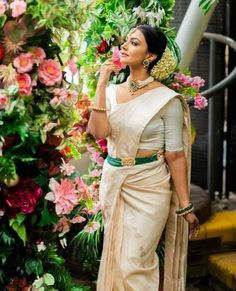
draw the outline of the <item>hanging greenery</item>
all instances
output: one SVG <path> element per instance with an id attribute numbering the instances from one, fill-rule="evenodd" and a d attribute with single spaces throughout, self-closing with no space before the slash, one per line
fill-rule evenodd
<path id="1" fill-rule="evenodd" d="M 220 2 L 217 0 L 199 0 L 199 5 L 203 10 L 205 14 L 207 14 L 211 8 L 215 3 Z"/>

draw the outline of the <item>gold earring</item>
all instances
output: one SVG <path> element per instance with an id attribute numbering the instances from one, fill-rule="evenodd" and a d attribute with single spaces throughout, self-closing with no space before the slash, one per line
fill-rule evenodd
<path id="1" fill-rule="evenodd" d="M 150 63 L 146 58 L 143 62 L 144 69 L 145 67 L 146 69 L 149 65 Z"/>

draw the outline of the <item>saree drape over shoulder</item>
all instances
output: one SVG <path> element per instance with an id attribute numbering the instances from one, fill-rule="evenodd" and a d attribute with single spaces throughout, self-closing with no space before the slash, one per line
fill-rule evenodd
<path id="1" fill-rule="evenodd" d="M 97 291 L 158 291 L 159 281 L 159 264 L 156 249 L 162 233 L 165 227 L 165 254 L 164 277 L 164 291 L 185 291 L 186 263 L 188 235 L 188 227 L 184 219 L 176 216 L 175 211 L 179 206 L 178 198 L 172 183 L 168 167 L 162 154 L 157 161 L 130 167 L 113 167 L 105 160 L 100 187 L 100 198 L 104 220 L 104 243 L 97 284 Z M 129 157 L 135 157 L 138 150 L 140 137 L 145 127 L 152 118 L 156 114 L 173 98 L 178 96 L 182 103 L 184 114 L 183 141 L 187 160 L 190 169 L 190 138 L 189 113 L 188 106 L 182 96 L 166 87 L 160 87 L 151 90 L 126 103 L 118 104 L 109 116 L 111 128 L 111 135 L 108 139 L 108 152 L 110 156 L 122 158 Z"/>

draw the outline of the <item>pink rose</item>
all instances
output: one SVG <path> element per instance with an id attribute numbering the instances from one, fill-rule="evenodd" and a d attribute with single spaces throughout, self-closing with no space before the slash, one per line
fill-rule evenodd
<path id="1" fill-rule="evenodd" d="M 120 69 L 120 70 L 125 68 L 127 66 L 123 64 L 122 64 L 120 60 L 121 54 L 118 48 L 119 47 L 115 47 L 112 57 L 112 59 L 113 63 L 119 67 Z"/>
<path id="2" fill-rule="evenodd" d="M 11 10 L 12 8 L 12 17 L 16 18 L 17 17 L 23 14 L 24 13 L 25 13 L 27 5 L 25 1 L 23 0 L 14 0 L 10 5 Z"/>
<path id="3" fill-rule="evenodd" d="M 32 90 L 32 88 L 31 79 L 29 74 L 17 74 L 16 77 L 16 79 L 18 83 L 19 87 L 19 91 L 21 95 L 30 95 Z"/>
<path id="4" fill-rule="evenodd" d="M 46 54 L 44 50 L 42 48 L 38 47 L 31 47 L 30 52 L 32 55 L 33 59 L 35 63 L 39 63 L 44 59 L 46 58 Z"/>
<path id="5" fill-rule="evenodd" d="M 6 94 L 0 94 L 0 110 L 4 109 L 5 107 L 8 102 L 8 98 Z"/>
<path id="6" fill-rule="evenodd" d="M 6 2 L 2 0 L 0 0 L 0 16 L 4 15 L 5 12 L 7 7 L 6 6 Z"/>
<path id="7" fill-rule="evenodd" d="M 199 89 L 199 88 L 204 86 L 205 82 L 205 80 L 198 76 L 196 76 L 192 78 L 191 86 L 197 89 Z"/>
<path id="8" fill-rule="evenodd" d="M 38 73 L 39 81 L 47 86 L 52 86 L 56 84 L 56 83 L 60 83 L 62 79 L 62 73 L 61 68 L 59 63 L 51 59 L 47 59 L 49 60 L 43 60 L 40 64 L 38 68 Z"/>
<path id="9" fill-rule="evenodd" d="M 31 71 L 33 67 L 33 63 L 32 54 L 30 53 L 23 53 L 21 54 L 13 60 L 13 63 L 15 67 L 19 73 L 25 73 Z"/>
<path id="10" fill-rule="evenodd" d="M 194 108 L 195 108 L 199 110 L 203 109 L 208 106 L 208 102 L 206 98 L 199 93 L 197 93 L 194 98 Z"/>

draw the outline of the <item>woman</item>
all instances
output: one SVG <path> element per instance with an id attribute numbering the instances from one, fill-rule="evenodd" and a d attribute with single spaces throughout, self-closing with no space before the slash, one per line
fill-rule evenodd
<path id="1" fill-rule="evenodd" d="M 108 138 L 108 156 L 104 164 L 100 188 L 100 195 L 105 229 L 103 251 L 97 285 L 97 291 L 158 291 L 159 277 L 158 258 L 155 251 L 164 229 L 165 239 L 164 291 L 185 291 L 186 257 L 188 236 L 187 227 L 189 223 L 189 237 L 193 238 L 199 230 L 199 222 L 193 212 L 193 207 L 189 199 L 189 165 L 186 164 L 189 160 L 190 136 L 189 130 L 188 107 L 181 96 L 155 80 L 151 75 L 160 80 L 173 70 L 173 56 L 168 49 L 166 37 L 162 33 L 147 25 L 141 25 L 131 31 L 121 49 L 121 62 L 129 66 L 130 70 L 130 75 L 125 83 L 118 85 L 111 85 L 106 89 L 111 73 L 119 73 L 119 67 L 114 64 L 113 60 L 108 60 L 102 65 L 96 91 L 96 95 L 87 130 L 97 138 Z"/>

